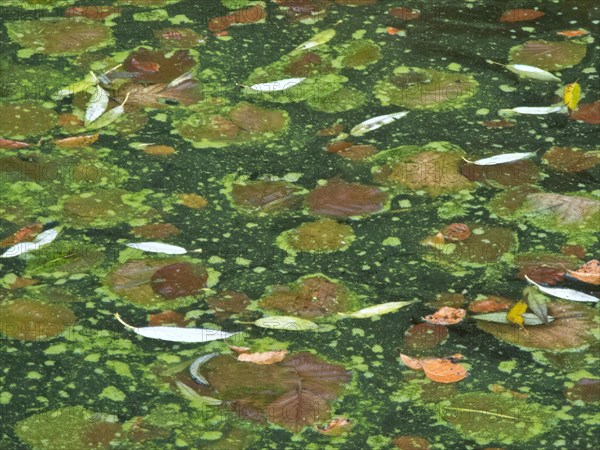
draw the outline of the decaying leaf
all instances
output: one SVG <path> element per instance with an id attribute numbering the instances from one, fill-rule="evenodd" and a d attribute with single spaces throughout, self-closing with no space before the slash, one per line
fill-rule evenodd
<path id="1" fill-rule="evenodd" d="M 19 141 L 12 140 L 10 139 L 0 138 L 0 148 L 9 149 L 16 149 L 28 147 L 31 145 L 27 143 Z"/>
<path id="2" fill-rule="evenodd" d="M 20 229 L 12 235 L 0 241 L 0 247 L 10 246 L 26 241 L 32 241 L 43 229 L 43 224 L 39 223 L 35 223 L 24 227 Z"/>
<path id="3" fill-rule="evenodd" d="M 272 351 L 252 353 L 248 353 L 246 352 L 239 354 L 237 359 L 240 361 L 263 365 L 273 364 L 284 360 L 288 352 L 287 350 L 279 350 L 277 351 Z"/>
<path id="4" fill-rule="evenodd" d="M 427 358 L 417 359 L 401 354 L 400 357 L 403 363 L 413 370 L 424 371 L 426 376 L 433 381 L 440 383 L 452 383 L 457 382 L 467 377 L 468 373 L 465 367 L 455 361 L 463 358 L 462 355 L 456 355 L 446 358 Z"/>
<path id="5" fill-rule="evenodd" d="M 585 264 L 574 271 L 568 270 L 569 275 L 574 278 L 585 283 L 596 285 L 600 285 L 600 261 L 596 259 L 589 261 Z"/>
<path id="6" fill-rule="evenodd" d="M 405 302 L 390 302 L 372 306 L 350 313 L 337 313 L 340 315 L 345 317 L 356 318 L 369 318 L 375 316 L 382 315 L 397 311 L 397 310 L 406 306 L 412 304 L 412 302 L 409 301 Z"/>
<path id="7" fill-rule="evenodd" d="M 73 136 L 65 138 L 59 139 L 54 140 L 53 143 L 58 146 L 65 148 L 74 148 L 85 147 L 90 145 L 97 141 L 99 137 L 98 133 L 90 135 Z"/>
<path id="8" fill-rule="evenodd" d="M 323 427 L 316 427 L 317 431 L 322 434 L 329 436 L 338 436 L 345 433 L 351 428 L 353 424 L 351 420 L 342 417 L 338 417 L 331 420 L 328 424 Z"/>
<path id="9" fill-rule="evenodd" d="M 422 364 L 420 359 L 412 358 L 406 355 L 402 354 L 400 354 L 400 358 L 403 363 L 408 367 L 413 370 L 415 370 L 419 371 L 423 370 Z"/>
<path id="10" fill-rule="evenodd" d="M 440 325 L 448 325 L 455 324 L 460 322 L 464 319 L 466 314 L 466 310 L 460 309 L 444 306 L 436 312 L 423 318 L 423 319 L 429 323 Z"/>

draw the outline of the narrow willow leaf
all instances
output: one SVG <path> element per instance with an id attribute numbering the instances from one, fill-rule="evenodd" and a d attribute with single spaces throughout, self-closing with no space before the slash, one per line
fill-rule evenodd
<path id="1" fill-rule="evenodd" d="M 533 152 L 523 152 L 521 153 L 510 153 L 498 155 L 491 157 L 478 160 L 471 163 L 473 164 L 482 166 L 491 165 L 495 165 L 500 164 L 509 163 L 533 157 L 537 153 Z"/>
<path id="2" fill-rule="evenodd" d="M 87 129 L 92 130 L 99 129 L 107 126 L 111 124 L 119 118 L 119 117 L 125 113 L 124 106 L 129 96 L 129 92 L 124 99 L 123 103 L 113 108 L 106 112 L 97 119 L 86 126 Z"/>
<path id="3" fill-rule="evenodd" d="M 273 82 L 261 83 L 250 86 L 249 89 L 259 92 L 272 92 L 286 90 L 295 86 L 300 83 L 306 79 L 304 76 L 300 78 L 291 78 L 274 81 Z"/>
<path id="4" fill-rule="evenodd" d="M 194 75 L 194 71 L 192 70 L 181 75 L 175 79 L 170 82 L 167 86 L 166 89 L 175 87 L 184 82 L 185 81 L 192 79 Z"/>
<path id="5" fill-rule="evenodd" d="M 384 125 L 388 124 L 394 121 L 407 115 L 408 113 L 407 111 L 403 111 L 375 117 L 362 122 L 351 129 L 350 134 L 354 136 L 361 136 L 368 132 L 379 128 Z"/>
<path id="6" fill-rule="evenodd" d="M 333 29 L 327 29 L 316 34 L 309 40 L 299 45 L 293 52 L 301 51 L 316 47 L 324 44 L 331 40 L 336 34 L 336 31 Z"/>
<path id="7" fill-rule="evenodd" d="M 209 386 L 208 382 L 203 376 L 198 373 L 198 369 L 204 364 L 211 359 L 218 355 L 218 353 L 214 352 L 207 354 L 203 355 L 194 360 L 189 367 L 189 371 L 190 375 L 197 383 L 202 385 Z"/>
<path id="8" fill-rule="evenodd" d="M 262 328 L 295 331 L 307 331 L 305 330 L 317 331 L 320 327 L 315 323 L 305 319 L 289 316 L 272 316 L 259 319 L 254 322 L 255 325 Z"/>
<path id="9" fill-rule="evenodd" d="M 469 316 L 474 319 L 486 321 L 507 324 L 511 323 L 507 318 L 507 314 L 504 312 L 496 312 L 492 313 L 488 313 Z M 528 326 L 537 325 L 541 325 L 545 323 L 534 314 L 528 313 L 523 313 L 521 316 L 524 322 L 523 324 Z M 548 316 L 548 323 L 552 322 L 554 319 L 552 316 Z"/>
<path id="10" fill-rule="evenodd" d="M 192 402 L 192 406 L 196 406 L 193 404 L 196 402 L 203 406 L 217 406 L 222 404 L 221 400 L 206 396 L 202 396 L 196 392 L 196 391 L 179 380 L 175 380 L 176 385 L 183 397 Z"/>
<path id="11" fill-rule="evenodd" d="M 581 89 L 580 85 L 576 82 L 569 84 L 565 86 L 563 95 L 563 99 L 566 106 L 570 112 L 574 111 L 576 109 L 579 102 L 581 93 Z"/>
<path id="12" fill-rule="evenodd" d="M 560 78 L 547 71 L 533 66 L 518 64 L 510 64 L 505 66 L 507 69 L 516 74 L 527 78 L 539 80 L 544 81 L 548 81 L 561 82 Z"/>
<path id="13" fill-rule="evenodd" d="M 538 284 L 526 276 L 525 275 L 526 280 L 531 284 L 535 285 L 542 292 L 554 297 L 572 301 L 587 302 L 598 302 L 600 299 L 594 296 L 578 291 L 570 289 L 564 288 L 549 288 Z"/>
<path id="14" fill-rule="evenodd" d="M 149 338 L 175 342 L 197 343 L 223 339 L 226 339 L 239 333 L 234 333 L 210 329 L 171 327 L 165 326 L 159 327 L 145 327 L 137 328 L 125 323 L 120 317 L 117 312 L 115 316 L 119 322 L 139 335 Z"/>
<path id="15" fill-rule="evenodd" d="M 524 289 L 523 294 L 530 310 L 544 323 L 548 323 L 548 317 L 547 298 L 534 286 L 529 286 Z"/>
<path id="16" fill-rule="evenodd" d="M 337 313 L 343 317 L 358 318 L 369 318 L 375 316 L 387 314 L 398 310 L 413 303 L 409 301 L 404 302 L 390 302 L 376 305 L 369 307 L 350 313 Z"/>
<path id="17" fill-rule="evenodd" d="M 101 116 L 106 110 L 108 106 L 109 100 L 109 93 L 97 84 L 88 102 L 85 115 L 85 126 L 87 126 L 92 122 Z"/>
<path id="18" fill-rule="evenodd" d="M 12 246 L 5 251 L 0 257 L 5 258 L 15 257 L 32 251 L 37 250 L 41 247 L 50 243 L 55 240 L 59 233 L 59 229 L 49 229 L 37 235 L 33 242 L 22 242 Z"/>
<path id="19" fill-rule="evenodd" d="M 517 107 L 509 110 L 520 114 L 539 115 L 543 115 L 568 111 L 566 105 L 558 105 L 560 106 L 538 107 Z"/>
<path id="20" fill-rule="evenodd" d="M 80 92 L 87 91 L 95 86 L 97 82 L 92 74 L 88 74 L 84 79 L 76 82 L 62 89 L 55 93 L 52 97 L 53 99 L 58 100 L 63 98 Z"/>
<path id="21" fill-rule="evenodd" d="M 128 243 L 126 244 L 128 247 L 145 251 L 157 253 L 174 254 L 183 254 L 188 253 L 186 249 L 182 247 L 173 245 L 156 242 L 141 242 L 139 243 Z"/>

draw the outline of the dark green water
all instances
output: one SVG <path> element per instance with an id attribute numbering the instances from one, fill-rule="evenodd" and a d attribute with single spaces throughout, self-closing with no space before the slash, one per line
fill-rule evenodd
<path id="1" fill-rule="evenodd" d="M 553 324 L 525 326 L 528 336 L 514 324 L 480 325 L 471 312 L 457 325 L 423 327 L 423 318 L 445 305 L 465 308 L 488 295 L 519 301 L 527 284 L 522 275 L 598 296 L 598 286 L 565 278 L 563 273 L 598 257 L 600 155 L 598 151 L 598 7 L 592 1 L 534 2 L 366 2 L 362 5 L 296 1 L 287 11 L 274 2 L 103 2 L 116 13 L 103 20 L 64 19 L 66 7 L 98 6 L 93 2 L 1 1 L 0 119 L 0 153 L 0 235 L 5 253 L 19 229 L 38 223 L 60 232 L 53 242 L 21 256 L 0 259 L 1 449 L 168 448 L 256 449 L 363 449 L 414 448 L 395 440 L 405 435 L 427 440 L 431 449 L 593 449 L 599 432 L 598 307 L 591 302 L 569 302 L 546 297 Z M 241 332 L 227 342 L 257 351 L 289 350 L 286 361 L 261 367 L 220 355 L 202 368 L 212 387 L 202 388 L 192 382 L 186 366 L 203 353 L 233 355 L 224 341 L 188 344 L 142 338 L 122 327 L 113 316 L 116 311 L 130 324 L 147 327 L 152 314 L 176 310 L 187 326 Z M 121 63 L 114 72 L 132 72 L 101 85 L 111 97 L 110 110 L 131 94 L 118 121 L 95 130 L 82 124 L 91 93 L 76 93 L 57 100 L 55 94 L 93 71 L 97 76 Z M 455 383 L 438 383 L 402 364 L 399 353 L 420 358 L 444 358 L 459 352 L 470 375 Z M 500 111 L 522 106 L 548 106 L 562 102 L 564 85 L 579 82 L 583 96 L 574 114 L 527 115 Z M 226 36 L 215 36 L 213 19 L 257 3 L 265 10 L 263 21 L 229 26 Z M 280 314 L 313 320 L 321 331 L 268 330 L 252 324 L 257 319 Z M 453 223 L 466 223 L 473 232 L 468 239 L 436 247 L 422 243 Z M 527 79 L 487 61 L 538 66 L 561 78 L 559 82 Z M 394 312 L 369 318 L 341 318 L 339 314 L 397 300 L 413 302 Z M 347 136 L 353 127 L 369 118 L 406 110 L 407 116 L 360 136 Z M 479 168 L 464 162 L 514 152 L 537 152 L 521 162 Z M 131 250 L 126 242 L 159 241 L 189 250 L 181 256 Z M 298 86 L 276 93 L 250 93 L 244 86 L 297 77 L 306 78 Z M 296 228 L 324 219 L 331 229 L 320 228 L 304 241 L 318 250 L 291 249 Z M 325 150 L 339 140 L 373 147 L 368 155 L 354 159 Z M 186 400 L 174 383 L 175 377 L 205 396 L 224 401 L 217 407 Z M 247 301 L 225 315 L 214 296 L 226 290 L 245 294 Z M 504 11 L 535 7 L 546 14 L 532 21 L 500 22 Z M 316 431 L 335 417 L 349 418 L 354 426 L 336 437 Z M 97 142 L 69 149 L 52 140 L 99 133 Z M 155 270 L 177 264 L 185 275 L 162 275 L 173 295 L 160 291 Z M 177 95 L 165 85 L 189 70 L 195 84 Z M 328 28 L 336 35 L 310 50 L 293 50 Z M 297 20 L 292 6 L 312 4 L 313 19 Z M 172 146 L 176 153 L 154 156 L 144 144 Z M 198 35 L 195 43 L 160 35 L 168 31 Z M 420 17 L 399 17 L 398 6 L 420 11 Z M 590 33 L 568 39 L 556 32 L 581 29 Z M 328 137 L 316 133 L 337 123 L 344 127 Z M 289 394 L 292 398 L 284 415 L 277 398 Z M 317 287 L 300 289 L 301 279 L 318 279 Z M 190 64 L 179 71 L 169 69 L 179 57 Z M 343 186 L 326 192 L 317 203 L 318 186 Z M 190 205 L 183 194 L 202 196 L 205 201 Z M 253 208 L 242 200 L 262 191 Z M 87 29 L 79 35 L 72 30 L 82 22 Z M 278 308 L 267 301 L 279 292 Z M 67 113 L 75 123 L 65 126 Z"/>

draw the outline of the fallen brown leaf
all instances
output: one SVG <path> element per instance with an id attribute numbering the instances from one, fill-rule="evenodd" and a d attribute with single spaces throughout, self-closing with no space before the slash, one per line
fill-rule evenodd
<path id="1" fill-rule="evenodd" d="M 276 351 L 272 351 L 252 353 L 240 353 L 237 360 L 245 362 L 250 362 L 255 364 L 266 365 L 273 364 L 281 361 L 285 358 L 287 354 L 287 350 L 280 350 Z"/>
<path id="2" fill-rule="evenodd" d="M 92 144 L 97 141 L 99 137 L 98 133 L 91 135 L 74 136 L 61 139 L 54 140 L 54 144 L 64 148 L 84 147 Z"/>
<path id="3" fill-rule="evenodd" d="M 453 383 L 461 380 L 467 377 L 468 373 L 465 367 L 455 361 L 463 359 L 463 355 L 458 354 L 445 358 L 426 358 L 418 359 L 409 357 L 401 353 L 400 358 L 405 365 L 413 370 L 424 371 L 426 376 L 433 381 L 440 383 Z"/>
<path id="4" fill-rule="evenodd" d="M 589 261 L 578 269 L 574 271 L 568 269 L 568 273 L 574 278 L 585 283 L 596 285 L 600 285 L 600 261 L 595 259 Z"/>
<path id="5" fill-rule="evenodd" d="M 422 318 L 429 323 L 440 325 L 450 325 L 455 324 L 461 322 L 464 318 L 466 314 L 466 310 L 449 307 L 445 306 L 440 309 L 435 313 Z"/>
<path id="6" fill-rule="evenodd" d="M 317 431 L 322 434 L 330 436 L 337 436 L 342 434 L 348 431 L 353 425 L 351 421 L 347 419 L 342 417 L 338 417 L 333 419 L 325 426 L 321 428 L 317 426 Z"/>

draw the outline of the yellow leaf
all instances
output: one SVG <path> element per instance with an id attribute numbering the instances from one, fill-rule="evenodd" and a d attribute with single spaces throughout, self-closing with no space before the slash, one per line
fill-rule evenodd
<path id="1" fill-rule="evenodd" d="M 581 89 L 580 85 L 576 82 L 569 84 L 565 86 L 564 90 L 563 99 L 565 104 L 570 111 L 574 111 L 577 107 L 580 97 L 581 93 Z"/>
<path id="2" fill-rule="evenodd" d="M 526 312 L 528 305 L 523 299 L 514 305 L 508 312 L 506 317 L 508 321 L 517 325 L 523 328 L 524 322 L 524 318 L 523 320 L 522 314 Z"/>

